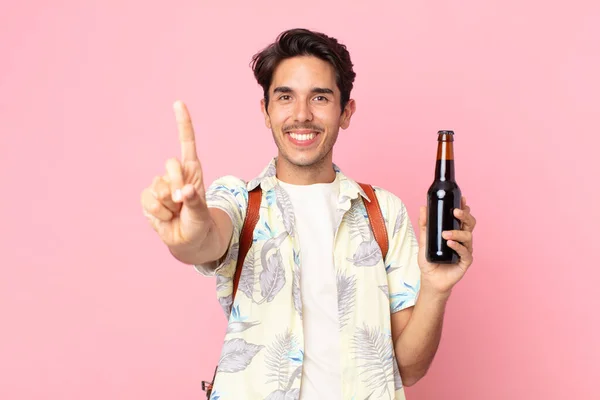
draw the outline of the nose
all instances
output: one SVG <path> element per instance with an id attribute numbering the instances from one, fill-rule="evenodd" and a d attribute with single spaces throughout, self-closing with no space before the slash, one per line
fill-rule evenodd
<path id="1" fill-rule="evenodd" d="M 313 117 L 312 111 L 310 105 L 305 101 L 297 101 L 294 110 L 294 118 L 296 122 L 312 121 Z"/>

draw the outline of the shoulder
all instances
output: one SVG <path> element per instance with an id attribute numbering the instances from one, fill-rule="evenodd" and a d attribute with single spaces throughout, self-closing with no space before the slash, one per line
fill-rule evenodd
<path id="1" fill-rule="evenodd" d="M 243 216 L 248 200 L 248 192 L 246 182 L 241 178 L 231 175 L 225 175 L 214 180 L 206 190 L 206 200 L 209 207 L 223 208 L 229 205 L 238 209 Z"/>
<path id="2" fill-rule="evenodd" d="M 228 190 L 232 189 L 245 190 L 247 191 L 247 183 L 242 179 L 238 177 L 231 175 L 225 175 L 217 178 L 209 185 L 209 190 Z"/>
<path id="3" fill-rule="evenodd" d="M 405 205 L 401 198 L 397 195 L 390 191 L 376 185 L 372 185 L 383 213 L 388 215 L 397 213 L 400 211 L 405 211 L 406 209 Z"/>

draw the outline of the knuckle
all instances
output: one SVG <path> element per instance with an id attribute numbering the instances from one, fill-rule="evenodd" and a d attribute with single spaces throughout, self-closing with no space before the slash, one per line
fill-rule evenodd
<path id="1" fill-rule="evenodd" d="M 162 202 L 168 201 L 170 196 L 170 192 L 168 188 L 164 188 L 163 186 L 158 192 L 158 199 Z"/>
<path id="2" fill-rule="evenodd" d="M 155 190 L 158 186 L 159 187 L 162 181 L 162 177 L 158 176 L 155 176 L 153 180 L 152 185 L 151 184 L 150 188 Z"/>
<path id="3" fill-rule="evenodd" d="M 168 158 L 165 163 L 165 168 L 168 170 L 175 168 L 179 165 L 179 161 L 174 157 L 170 157 L 172 158 Z"/>

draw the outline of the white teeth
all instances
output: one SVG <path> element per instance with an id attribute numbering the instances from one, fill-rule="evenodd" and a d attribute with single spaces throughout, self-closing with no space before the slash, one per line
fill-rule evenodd
<path id="1" fill-rule="evenodd" d="M 303 141 L 311 140 L 317 135 L 314 133 L 306 134 L 302 134 L 290 133 L 290 135 L 294 140 Z"/>

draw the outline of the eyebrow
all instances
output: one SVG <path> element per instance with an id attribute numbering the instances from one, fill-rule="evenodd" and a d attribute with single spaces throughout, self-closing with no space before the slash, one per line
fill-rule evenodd
<path id="1" fill-rule="evenodd" d="M 311 90 L 312 93 L 327 94 L 334 94 L 333 90 L 328 88 L 324 88 L 316 87 Z M 293 91 L 290 87 L 284 86 L 279 86 L 281 87 L 277 87 L 274 89 L 274 93 L 292 93 Z"/>

